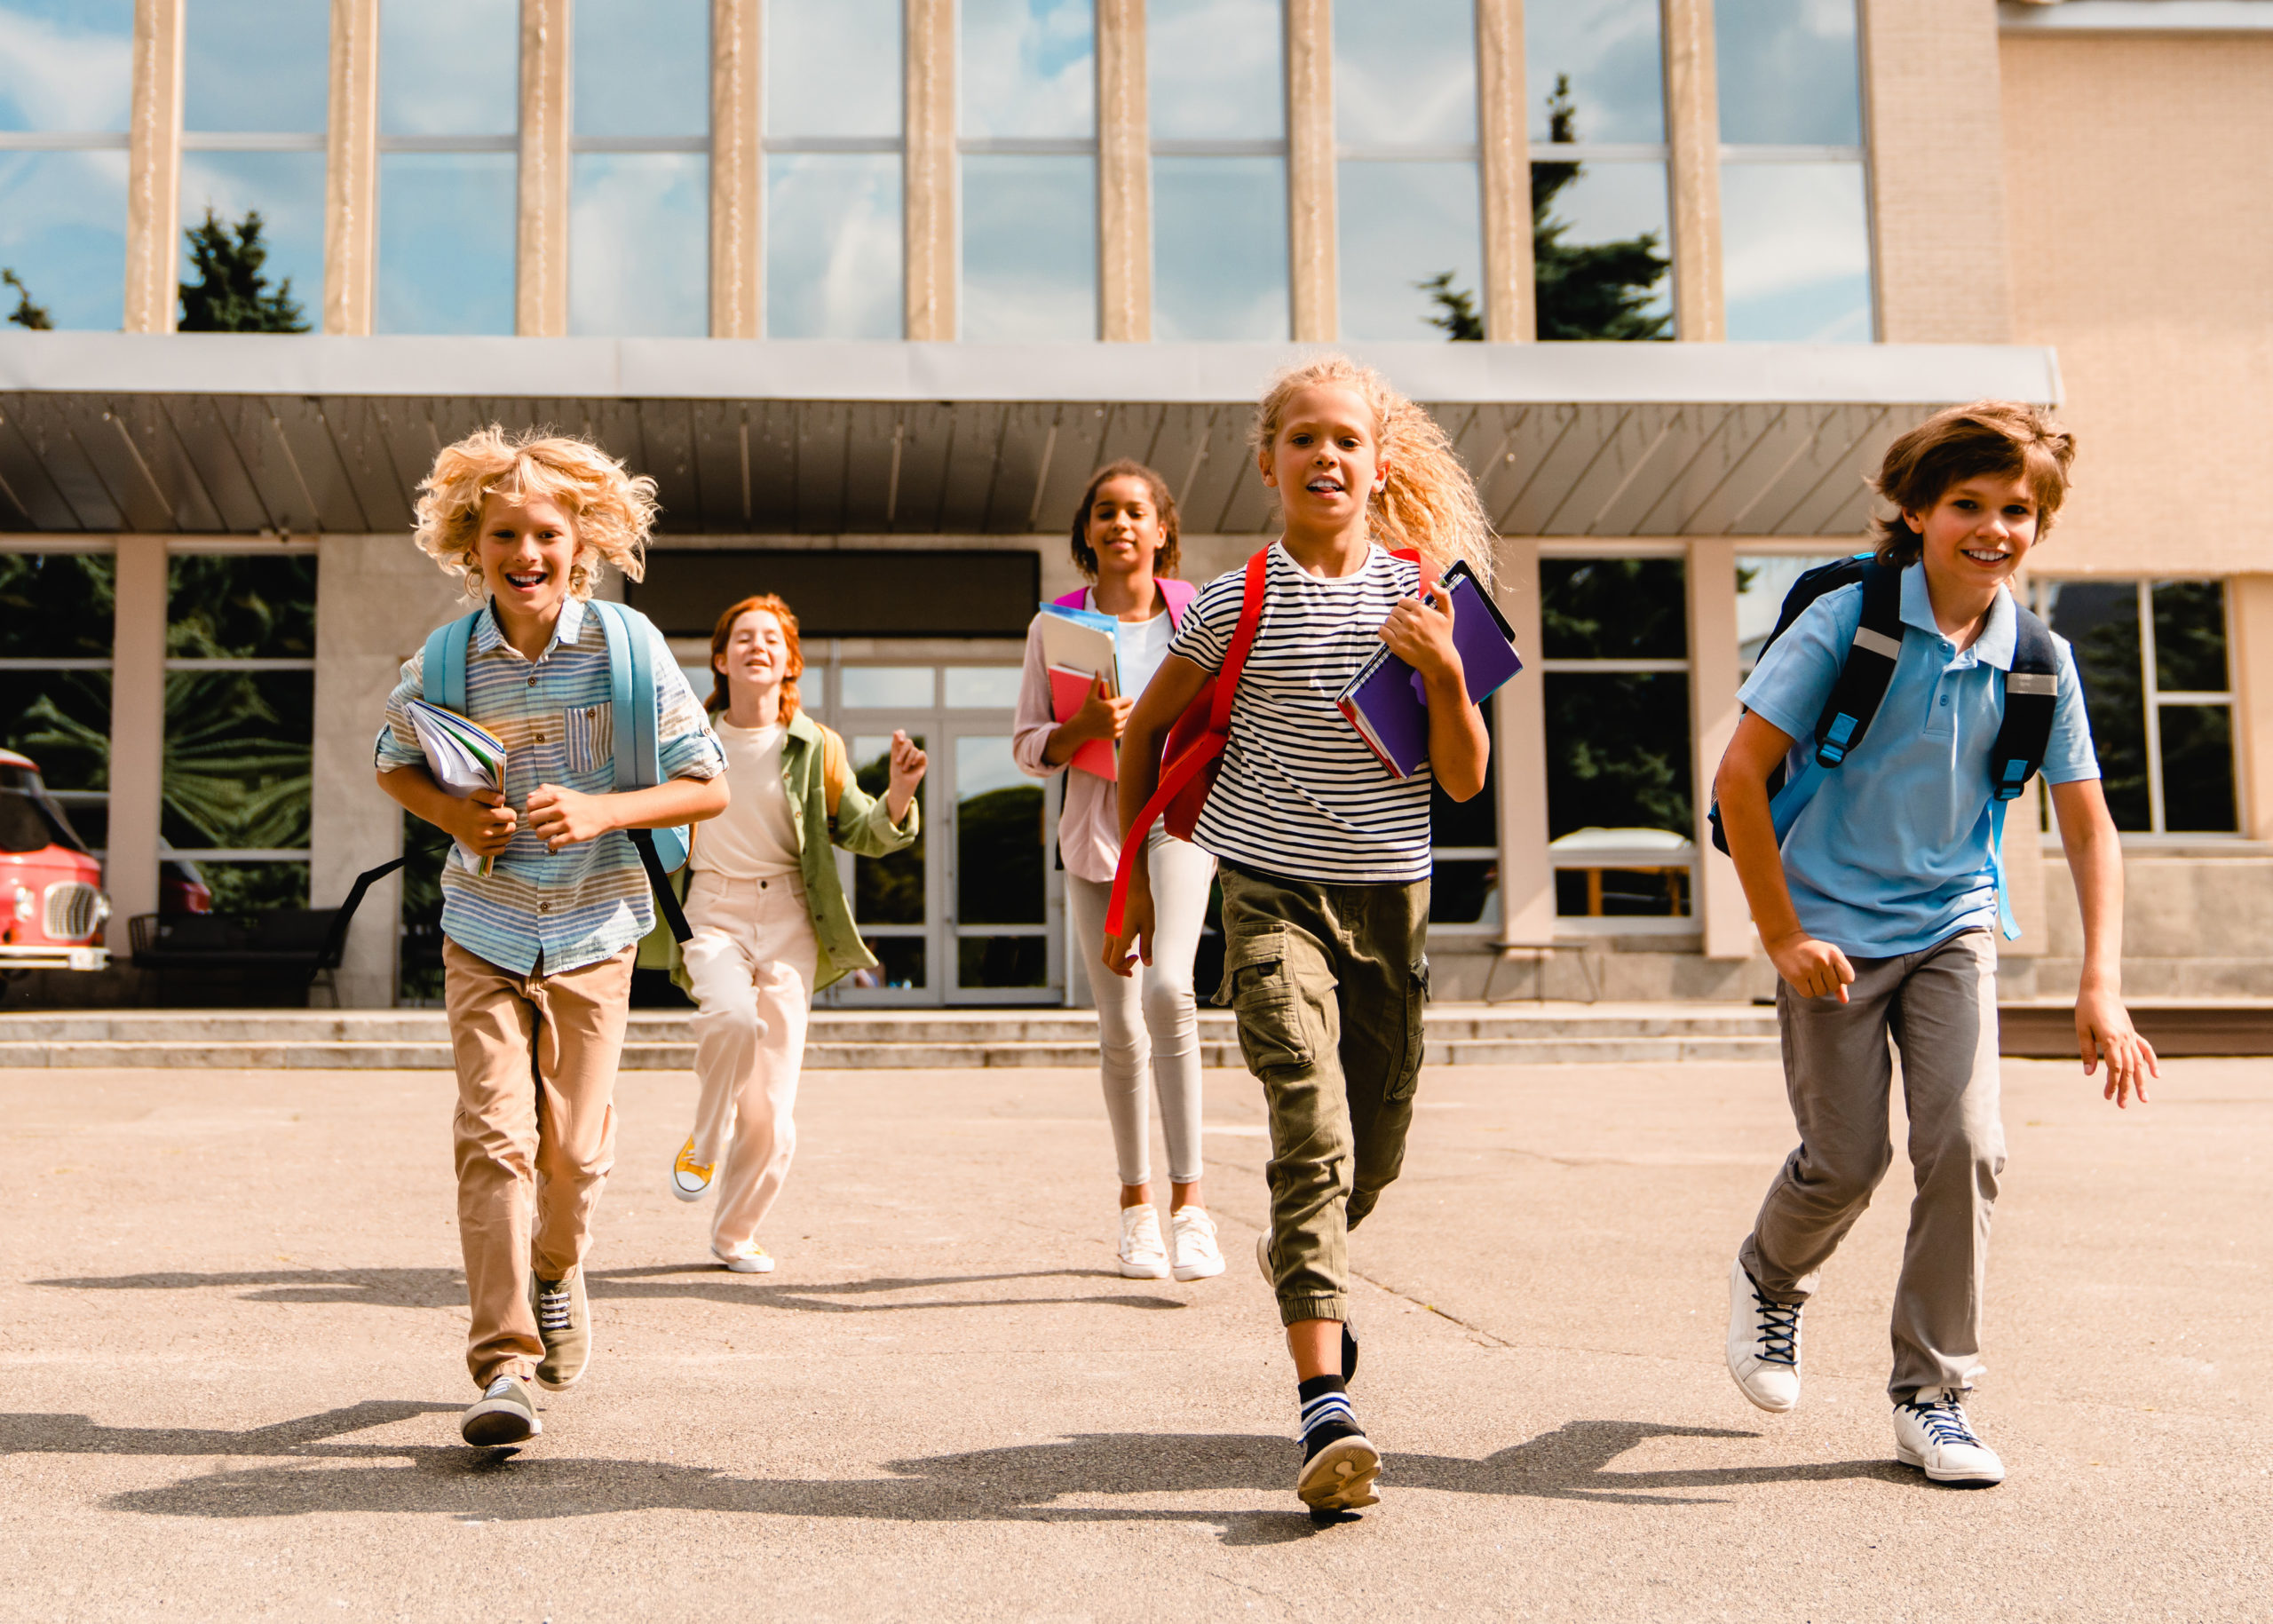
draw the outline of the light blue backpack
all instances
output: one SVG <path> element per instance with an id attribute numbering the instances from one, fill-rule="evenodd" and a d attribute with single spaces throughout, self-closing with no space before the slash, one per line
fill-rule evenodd
<path id="1" fill-rule="evenodd" d="M 661 783 L 652 623 L 637 611 L 615 602 L 590 598 L 585 607 L 598 614 L 608 646 L 614 785 L 618 790 L 652 787 Z M 473 632 L 487 606 L 432 631 L 424 646 L 424 685 L 428 701 L 461 714 L 465 714 L 467 653 Z M 690 848 L 690 827 L 627 831 L 645 868 L 655 899 L 676 939 L 683 943 L 692 935 L 667 875 L 685 865 Z"/>

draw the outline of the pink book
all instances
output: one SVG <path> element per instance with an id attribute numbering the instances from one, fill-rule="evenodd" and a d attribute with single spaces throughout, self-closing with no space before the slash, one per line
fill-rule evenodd
<path id="1" fill-rule="evenodd" d="M 1097 675 L 1088 671 L 1055 665 L 1049 668 L 1054 721 L 1065 722 L 1083 706 L 1094 687 Z M 1072 757 L 1069 765 L 1109 780 L 1117 780 L 1117 759 L 1111 741 L 1103 738 L 1085 741 Z"/>

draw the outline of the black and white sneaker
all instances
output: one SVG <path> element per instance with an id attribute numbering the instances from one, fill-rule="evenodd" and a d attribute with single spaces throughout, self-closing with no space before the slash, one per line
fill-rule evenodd
<path id="1" fill-rule="evenodd" d="M 1896 1404 L 1893 1414 L 1897 1457 L 1902 1463 L 1921 1469 L 1929 1479 L 1946 1484 L 1989 1487 L 2003 1482 L 2006 1471 L 1998 1454 L 1977 1438 L 1963 1409 L 1960 1390 L 1944 1388 L 1920 1389 L 1910 1400 Z"/>
<path id="2" fill-rule="evenodd" d="M 1329 1390 L 1315 1391 L 1301 1399 L 1303 1459 L 1297 1478 L 1296 1495 L 1315 1512 L 1350 1511 L 1379 1502 L 1373 1487 L 1382 1468 L 1379 1452 L 1358 1425 L 1341 1382 L 1329 1376 L 1302 1383 L 1306 1390 L 1331 1384 Z"/>
<path id="3" fill-rule="evenodd" d="M 1801 1305 L 1775 1303 L 1762 1294 L 1738 1258 L 1732 1262 L 1730 1279 L 1730 1311 L 1725 1354 L 1730 1372 L 1746 1398 L 1759 1409 L 1773 1413 L 1787 1413 L 1795 1407 L 1800 1395 Z"/>

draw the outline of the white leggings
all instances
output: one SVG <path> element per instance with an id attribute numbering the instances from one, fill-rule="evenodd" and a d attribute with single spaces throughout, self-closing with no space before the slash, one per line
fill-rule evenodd
<path id="1" fill-rule="evenodd" d="M 1066 873 L 1065 879 L 1076 947 L 1086 966 L 1098 1014 L 1104 1093 L 1113 1135 L 1121 1181 L 1129 1186 L 1149 1182 L 1149 1092 L 1146 1063 L 1157 1081 L 1172 1183 L 1192 1183 L 1201 1177 L 1201 1069 L 1193 985 L 1193 960 L 1204 923 L 1215 865 L 1214 858 L 1186 842 L 1156 836 L 1150 846 L 1150 867 L 1156 916 L 1152 963 L 1129 978 L 1115 975 L 1102 964 L 1104 930 L 1113 886 Z"/>

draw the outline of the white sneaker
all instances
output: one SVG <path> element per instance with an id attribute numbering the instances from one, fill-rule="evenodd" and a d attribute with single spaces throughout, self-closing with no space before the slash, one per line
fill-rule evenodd
<path id="1" fill-rule="evenodd" d="M 718 1262 L 728 1271 L 741 1273 L 772 1273 L 776 1263 L 762 1246 L 753 1243 L 730 1253 L 713 1252 Z"/>
<path id="2" fill-rule="evenodd" d="M 2006 1474 L 2000 1457 L 1974 1433 L 1963 1409 L 1960 1390 L 1928 1388 L 1919 1390 L 1909 1402 L 1896 1403 L 1893 1413 L 1897 1457 L 1903 1464 L 1921 1468 L 1928 1478 L 1937 1482 L 1980 1486 L 1992 1486 L 2002 1482 Z"/>
<path id="3" fill-rule="evenodd" d="M 1746 1398 L 1758 1408 L 1773 1413 L 1788 1413 L 1797 1406 L 1801 1384 L 1799 1366 L 1801 1305 L 1777 1303 L 1762 1294 L 1739 1259 L 1732 1261 L 1730 1282 L 1731 1309 L 1725 1351 L 1730 1372 Z"/>
<path id="4" fill-rule="evenodd" d="M 693 1161 L 694 1139 L 691 1135 L 675 1159 L 669 1179 L 669 1189 L 673 1196 L 684 1202 L 699 1201 L 709 1192 L 713 1170 L 711 1167 Z"/>
<path id="5" fill-rule="evenodd" d="M 1170 1274 L 1169 1260 L 1161 1234 L 1157 1211 L 1150 1203 L 1121 1208 L 1118 1251 L 1120 1275 L 1130 1279 L 1168 1279 Z"/>
<path id="6" fill-rule="evenodd" d="M 1275 1289 L 1277 1281 L 1270 1256 L 1271 1232 L 1267 1229 L 1258 1234 L 1255 1248 L 1255 1257 L 1259 1270 L 1265 1282 Z"/>
<path id="7" fill-rule="evenodd" d="M 1170 1216 L 1173 1238 L 1173 1278 L 1178 1281 L 1192 1281 L 1219 1276 L 1226 1267 L 1217 1243 L 1216 1224 L 1206 1209 L 1192 1205 L 1175 1208 Z"/>

